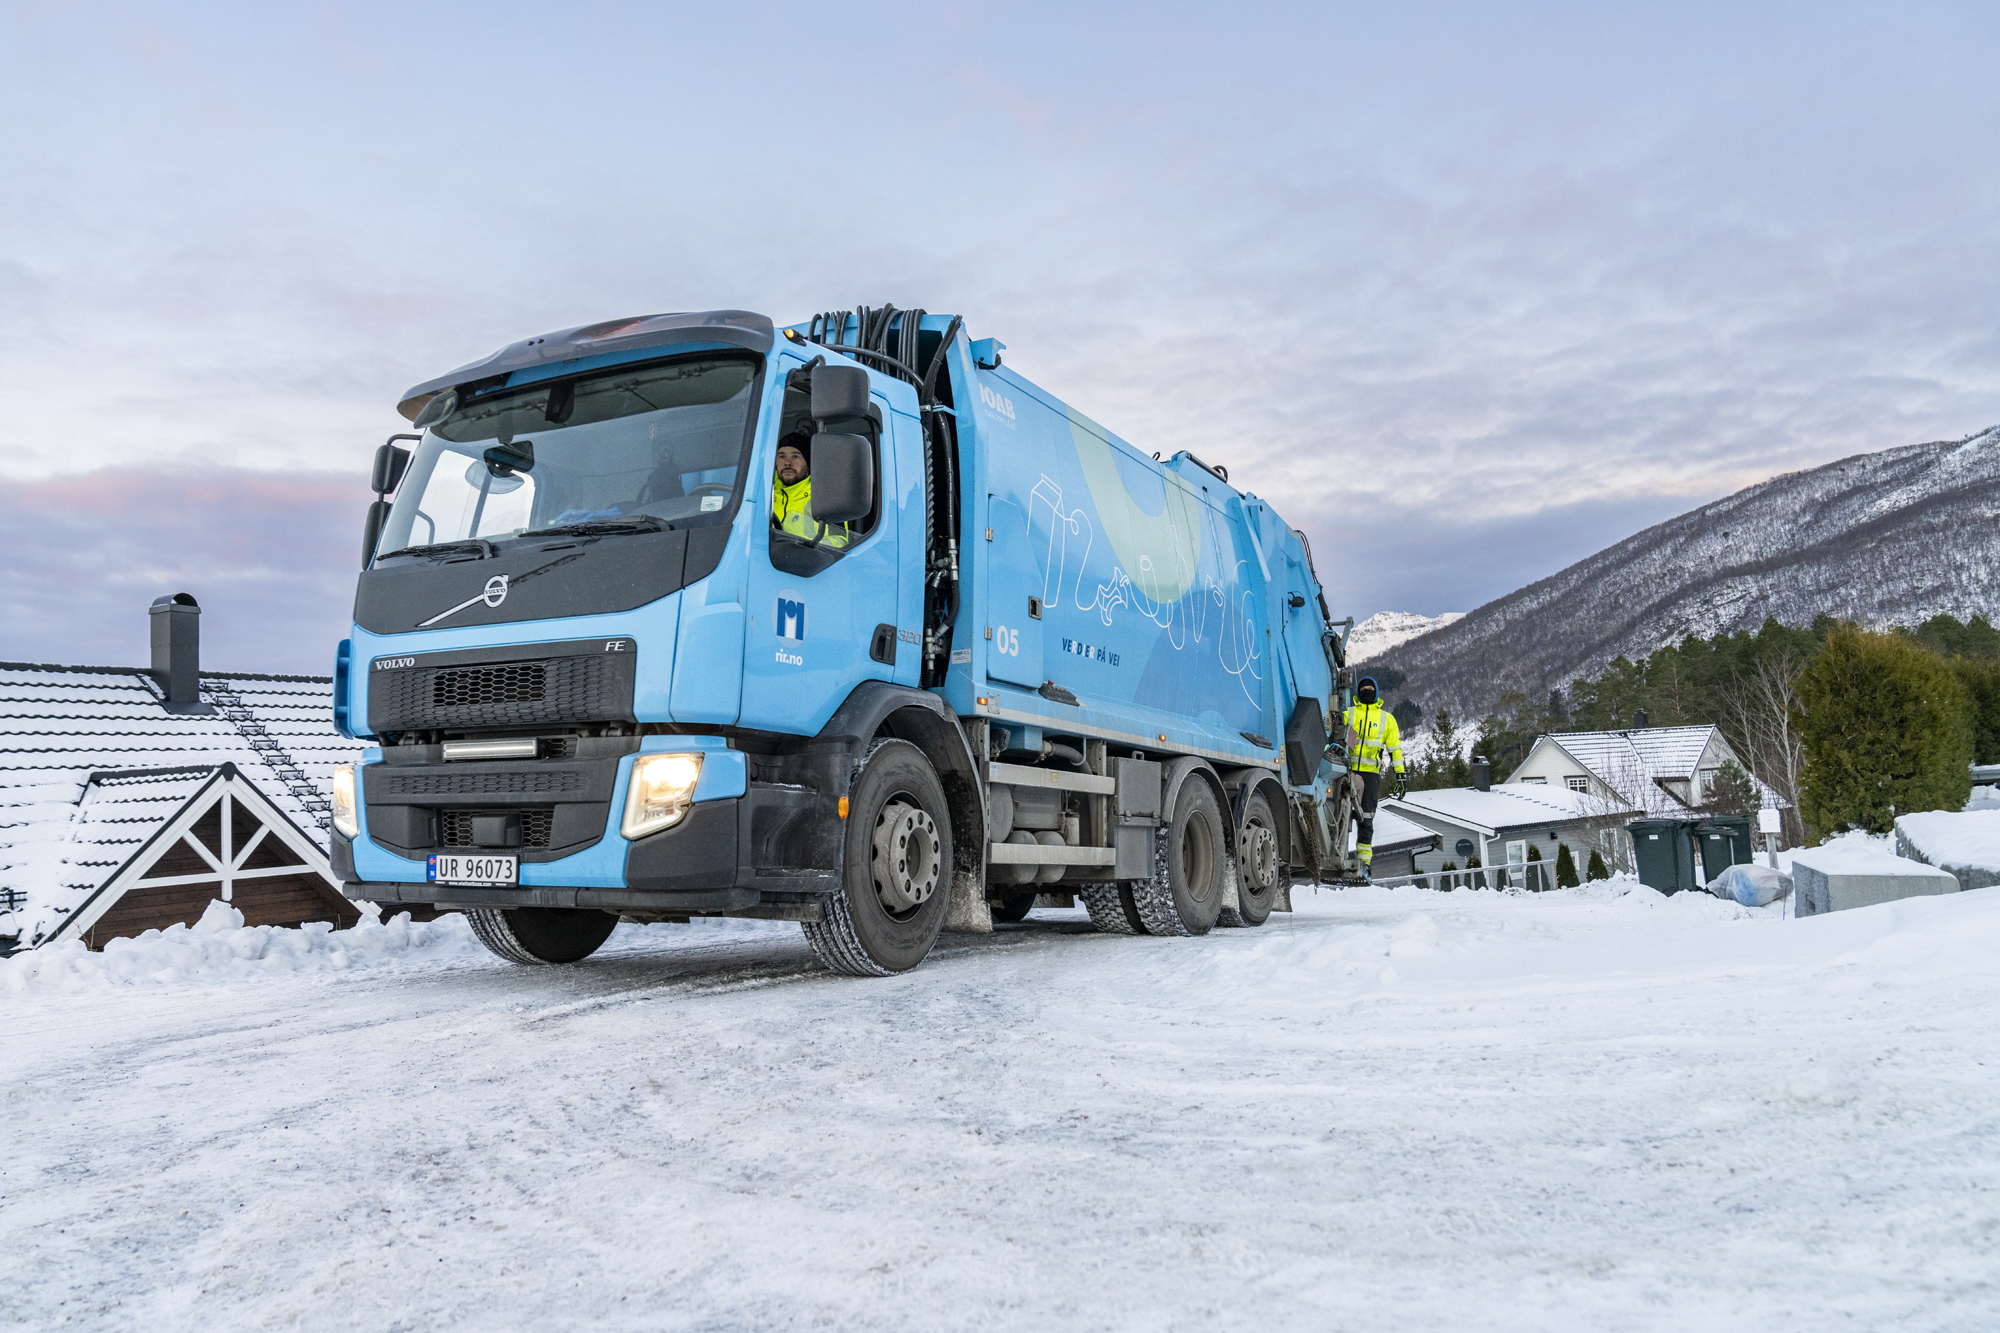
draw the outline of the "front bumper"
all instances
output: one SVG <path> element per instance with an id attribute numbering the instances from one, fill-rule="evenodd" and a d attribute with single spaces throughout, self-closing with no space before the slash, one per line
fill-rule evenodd
<path id="1" fill-rule="evenodd" d="M 425 863 L 392 857 L 334 833 L 331 862 L 348 898 L 382 904 L 433 904 L 441 906 L 566 907 L 662 914 L 742 911 L 764 904 L 813 901 L 838 887 L 839 821 L 834 801 L 797 786 L 749 783 L 739 795 L 696 802 L 679 825 L 629 842 L 608 826 L 599 845 L 565 860 L 520 864 L 524 883 L 510 887 L 473 888 L 434 884 L 417 878 Z M 356 862 L 365 870 L 387 861 L 411 877 L 362 876 Z M 601 873 L 622 846 L 622 873 L 612 877 Z M 562 883 L 567 864 L 593 882 Z M 622 810 L 622 788 L 613 810 Z"/>

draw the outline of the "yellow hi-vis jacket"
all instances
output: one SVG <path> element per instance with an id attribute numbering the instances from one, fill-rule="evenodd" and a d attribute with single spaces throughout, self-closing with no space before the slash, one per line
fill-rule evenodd
<path id="1" fill-rule="evenodd" d="M 1404 771 L 1404 759 L 1401 751 L 1399 726 L 1392 714 L 1379 701 L 1374 704 L 1357 704 L 1347 710 L 1344 719 L 1347 729 L 1348 767 L 1357 772 L 1381 772 L 1383 754 L 1387 750 L 1393 757 L 1393 765 L 1396 772 Z"/>
<path id="2" fill-rule="evenodd" d="M 845 547 L 852 540 L 848 525 L 842 524 L 830 528 L 814 519 L 810 509 L 812 479 L 808 476 L 789 486 L 774 479 L 772 506 L 772 524 L 786 532 L 805 540 L 818 539 L 821 545 L 837 549 Z"/>

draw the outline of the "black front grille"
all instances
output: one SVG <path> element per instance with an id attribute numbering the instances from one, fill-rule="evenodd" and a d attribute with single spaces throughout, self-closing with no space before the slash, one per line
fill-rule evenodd
<path id="1" fill-rule="evenodd" d="M 438 709 L 543 702 L 546 697 L 548 669 L 546 664 L 534 663 L 438 671 L 434 673 L 431 691 L 431 705 Z"/>
<path id="2" fill-rule="evenodd" d="M 524 768 L 511 771 L 481 771 L 397 773 L 392 769 L 381 776 L 376 791 L 383 797 L 405 796 L 562 794 L 582 791 L 583 775 L 574 769 Z"/>
<path id="3" fill-rule="evenodd" d="M 522 847 L 526 849 L 546 848 L 550 845 L 554 813 L 551 808 L 498 812 L 484 812 L 464 810 L 443 810 L 438 815 L 439 845 L 445 847 L 473 847 L 473 820 L 477 814 L 519 814 L 522 828 Z"/>
<path id="4" fill-rule="evenodd" d="M 447 730 L 464 731 L 632 720 L 636 651 L 605 651 L 606 644 L 630 641 L 592 641 L 583 648 L 555 644 L 538 656 L 533 648 L 446 653 L 412 659 L 410 665 L 372 671 L 369 677 L 369 722 L 373 731 Z M 526 653 L 520 660 L 463 660 Z"/>

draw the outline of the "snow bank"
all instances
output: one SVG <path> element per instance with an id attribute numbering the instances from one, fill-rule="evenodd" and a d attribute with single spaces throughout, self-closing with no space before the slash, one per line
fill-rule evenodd
<path id="1" fill-rule="evenodd" d="M 1984 808 L 1960 813 L 1943 811 L 1904 815 L 1895 820 L 1895 839 L 1898 852 L 1904 857 L 1944 869 L 1954 875 L 1963 890 L 2000 885 L 2000 808 Z"/>
<path id="2" fill-rule="evenodd" d="M 453 914 L 433 922 L 415 923 L 404 913 L 385 923 L 367 919 L 347 930 L 335 930 L 331 922 L 311 922 L 297 928 L 244 926 L 242 912 L 219 900 L 212 902 L 194 927 L 179 924 L 127 938 L 113 938 L 97 953 L 74 941 L 48 945 L 0 960 L 0 992 L 68 992 L 119 986 L 165 985 L 188 980 L 221 980 L 365 968 L 420 951 L 429 955 L 482 952 L 461 915 Z"/>

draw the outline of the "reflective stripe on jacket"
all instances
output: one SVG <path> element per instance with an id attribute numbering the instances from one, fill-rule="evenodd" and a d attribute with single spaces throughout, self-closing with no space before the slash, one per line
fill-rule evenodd
<path id="1" fill-rule="evenodd" d="M 1348 733 L 1348 766 L 1356 772 L 1380 772 L 1384 750 L 1391 754 L 1394 769 L 1400 773 L 1405 767 L 1400 745 L 1400 730 L 1394 717 L 1379 701 L 1374 704 L 1356 704 L 1347 711 L 1344 718 Z"/>
<path id="2" fill-rule="evenodd" d="M 789 486 L 774 480 L 772 504 L 772 524 L 790 534 L 809 541 L 817 538 L 822 545 L 837 549 L 845 547 L 851 541 L 851 534 L 846 524 L 829 527 L 814 520 L 810 509 L 811 480 L 810 475 Z"/>

